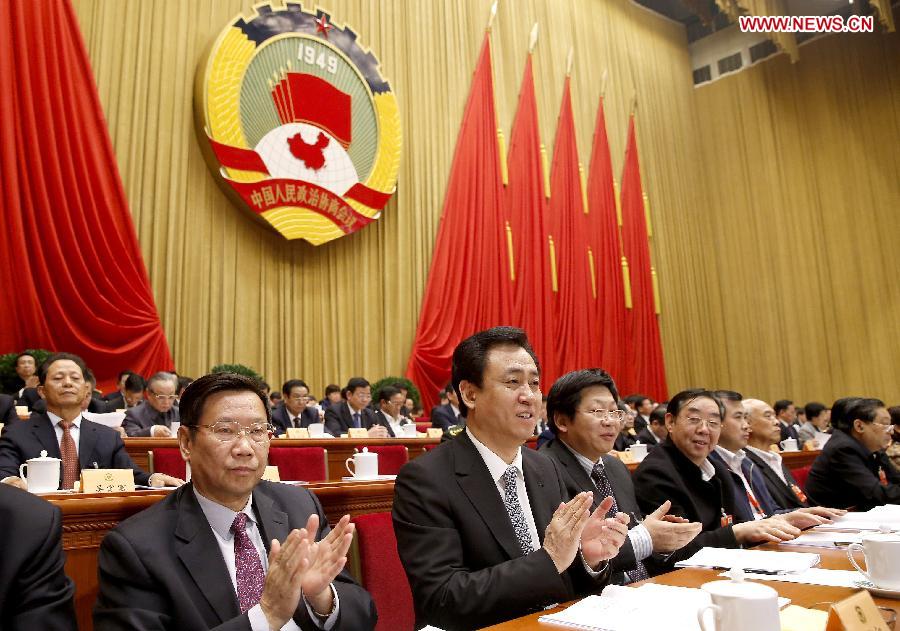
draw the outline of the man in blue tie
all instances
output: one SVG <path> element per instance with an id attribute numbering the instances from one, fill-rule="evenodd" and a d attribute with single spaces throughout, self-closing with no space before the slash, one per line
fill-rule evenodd
<path id="1" fill-rule="evenodd" d="M 345 400 L 326 409 L 325 414 L 325 424 L 327 432 L 337 437 L 347 433 L 350 428 L 366 428 L 369 438 L 389 438 L 389 433 L 385 421 L 382 416 L 369 407 L 372 400 L 371 387 L 368 381 L 361 377 L 352 377 L 343 392 Z"/>

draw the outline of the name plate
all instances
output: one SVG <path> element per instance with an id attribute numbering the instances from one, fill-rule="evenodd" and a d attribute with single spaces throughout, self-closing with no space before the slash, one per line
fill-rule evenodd
<path id="1" fill-rule="evenodd" d="M 81 472 L 81 488 L 84 493 L 98 493 L 131 492 L 135 491 L 134 476 L 132 469 L 83 469 Z"/>
<path id="2" fill-rule="evenodd" d="M 426 436 L 429 438 L 441 438 L 443 435 L 443 430 L 440 428 L 426 428 Z"/>
<path id="3" fill-rule="evenodd" d="M 277 466 L 267 465 L 261 479 L 274 482 L 280 482 L 280 476 L 279 471 Z"/>
<path id="4" fill-rule="evenodd" d="M 636 462 L 635 456 L 632 452 L 628 451 L 622 451 L 620 452 L 616 452 L 616 456 L 625 464 L 631 464 Z"/>
<path id="5" fill-rule="evenodd" d="M 298 439 L 309 438 L 309 432 L 307 428 L 287 428 L 286 433 L 287 438 L 294 439 Z"/>
<path id="6" fill-rule="evenodd" d="M 829 612 L 826 631 L 890 631 L 881 613 L 875 604 L 870 594 L 866 591 L 861 591 L 834 604 L 833 604 Z"/>
<path id="7" fill-rule="evenodd" d="M 348 438 L 368 438 L 368 430 L 365 428 L 348 428 Z"/>

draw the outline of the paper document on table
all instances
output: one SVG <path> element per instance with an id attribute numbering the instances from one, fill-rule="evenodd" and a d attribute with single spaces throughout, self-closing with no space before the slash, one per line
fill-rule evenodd
<path id="1" fill-rule="evenodd" d="M 784 582 L 835 587 L 843 587 L 856 588 L 855 582 L 866 579 L 860 573 L 854 570 L 832 570 L 817 568 L 811 568 L 801 572 L 774 575 L 766 574 L 759 574 L 751 572 L 745 572 L 744 579 Z M 720 576 L 727 576 L 723 572 Z"/>
<path id="2" fill-rule="evenodd" d="M 861 533 L 826 531 L 821 532 L 815 531 L 809 531 L 804 533 L 792 540 L 779 543 L 778 545 L 785 547 L 803 546 L 828 548 L 841 547 L 845 547 L 851 543 L 860 543 L 863 535 Z"/>
<path id="3" fill-rule="evenodd" d="M 82 415 L 86 419 L 111 428 L 116 428 L 121 426 L 125 416 L 125 412 L 92 413 L 88 412 L 83 412 Z"/>
<path id="4" fill-rule="evenodd" d="M 889 531 L 900 531 L 900 512 L 891 508 L 883 506 L 866 512 L 850 512 L 843 516 L 834 518 L 831 524 L 818 525 L 814 530 L 818 532 L 825 531 L 864 531 L 877 532 L 883 528 Z"/>
<path id="5" fill-rule="evenodd" d="M 649 583 L 637 588 L 610 585 L 605 588 L 601 595 L 590 596 L 560 612 L 541 616 L 538 621 L 591 631 L 644 631 L 648 629 L 665 628 L 687 631 L 699 631 L 697 620 L 697 610 L 710 602 L 709 594 L 700 589 L 668 586 Z M 653 603 L 653 607 L 648 607 L 646 603 Z"/>
<path id="6" fill-rule="evenodd" d="M 822 432 L 815 432 L 814 438 L 817 443 L 817 447 L 819 450 L 824 449 L 825 446 L 830 439 L 832 435 Z"/>
<path id="7" fill-rule="evenodd" d="M 704 547 L 690 558 L 676 563 L 675 567 L 736 568 L 741 568 L 748 572 L 767 573 L 796 572 L 818 565 L 820 558 L 818 554 L 810 553 L 766 551 Z"/>

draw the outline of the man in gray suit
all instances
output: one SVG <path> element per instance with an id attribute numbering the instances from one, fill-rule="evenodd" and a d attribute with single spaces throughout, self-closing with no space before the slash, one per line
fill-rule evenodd
<path id="1" fill-rule="evenodd" d="M 143 402 L 136 406 L 127 410 L 122 425 L 127 435 L 131 437 L 139 436 L 148 437 L 170 437 L 174 435 L 171 429 L 172 422 L 180 422 L 179 409 L 175 404 L 177 396 L 178 381 L 176 375 L 166 372 L 156 372 L 148 381 L 146 387 L 146 395 Z"/>
<path id="2" fill-rule="evenodd" d="M 616 556 L 610 562 L 614 582 L 623 584 L 648 578 L 649 574 L 665 570 L 674 559 L 672 553 L 683 548 L 700 533 L 701 524 L 666 514 L 672 504 L 667 501 L 645 518 L 641 515 L 628 469 L 619 459 L 609 454 L 624 421 L 624 413 L 617 408 L 618 393 L 610 375 L 601 369 L 586 369 L 568 373 L 556 381 L 550 390 L 547 401 L 547 413 L 551 428 L 555 431 L 557 438 L 543 446 L 539 452 L 558 462 L 570 495 L 586 490 L 594 493 L 594 508 L 605 497 L 612 495 L 616 502 L 612 509 L 627 513 L 632 517 L 628 537 Z"/>

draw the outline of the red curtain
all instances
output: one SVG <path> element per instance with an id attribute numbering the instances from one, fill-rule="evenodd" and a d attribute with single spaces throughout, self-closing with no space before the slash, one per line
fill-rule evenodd
<path id="1" fill-rule="evenodd" d="M 502 191 L 489 36 L 486 32 L 475 72 L 456 147 L 417 330 L 406 373 L 420 390 L 426 411 L 436 402 L 438 390 L 449 381 L 452 353 L 458 342 L 480 329 L 509 323 L 511 292 L 507 249 L 498 245 L 506 242 L 502 208 Z"/>
<path id="2" fill-rule="evenodd" d="M 550 229 L 554 245 L 557 276 L 557 292 L 551 292 L 554 324 L 553 346 L 556 351 L 557 374 L 548 376 L 544 383 L 551 384 L 560 374 L 591 365 L 593 336 L 590 332 L 595 301 L 592 290 L 588 260 L 587 225 L 579 169 L 578 155 L 570 91 L 570 79 L 566 77 L 556 135 L 551 172 L 551 195 L 549 207 Z"/>
<path id="3" fill-rule="evenodd" d="M 592 249 L 596 271 L 597 295 L 595 318 L 598 341 L 599 366 L 607 370 L 618 383 L 626 358 L 626 312 L 621 265 L 621 248 L 617 218 L 612 163 L 606 128 L 603 98 L 601 97 L 597 111 L 588 181 L 588 196 L 590 211 L 588 236 Z"/>
<path id="4" fill-rule="evenodd" d="M 633 308 L 627 312 L 627 329 L 630 342 L 621 387 L 622 394 L 641 392 L 659 401 L 668 399 L 663 356 L 655 306 L 647 228 L 635 132 L 635 120 L 633 114 L 630 119 L 622 180 L 621 202 L 623 219 L 622 234 L 624 252 L 629 264 L 633 304 Z"/>
<path id="5" fill-rule="evenodd" d="M 145 374 L 173 367 L 170 351 L 161 326 L 122 185 L 89 62 L 74 12 L 68 0 L 5 0 L 0 5 L 0 106 L 0 197 L 4 229 L 0 238 L 0 289 L 3 307 L 0 325 L 0 351 L 10 352 L 32 347 L 73 352 L 84 357 L 104 386 L 114 382 L 118 370 L 129 368 Z"/>
<path id="6" fill-rule="evenodd" d="M 546 219 L 547 201 L 544 190 L 540 135 L 538 123 L 531 54 L 528 55 L 520 89 L 517 111 L 512 128 L 508 161 L 508 181 L 504 197 L 505 215 L 510 226 L 510 237 L 513 243 L 515 278 L 512 282 L 513 290 L 512 322 L 525 329 L 541 363 L 544 391 L 553 383 L 547 378 L 558 373 L 553 350 L 553 322 L 549 314 L 550 273 Z"/>

